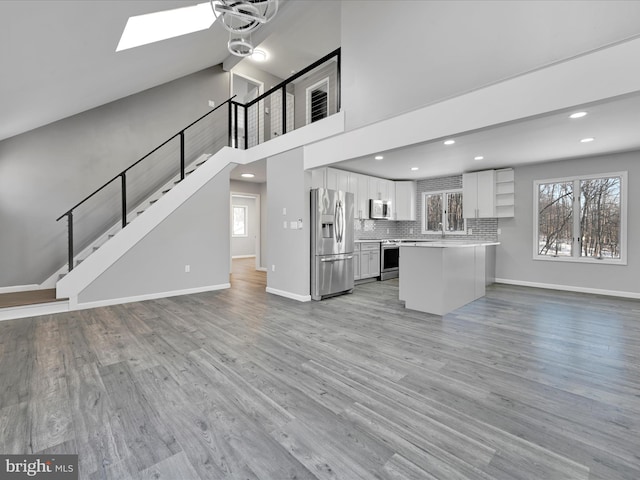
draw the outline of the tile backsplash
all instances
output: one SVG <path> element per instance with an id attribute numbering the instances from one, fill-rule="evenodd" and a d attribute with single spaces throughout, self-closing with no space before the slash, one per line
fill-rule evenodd
<path id="1" fill-rule="evenodd" d="M 462 188 L 462 175 L 457 176 L 434 178 L 417 181 L 416 215 L 417 221 L 365 220 L 354 220 L 355 234 L 355 239 L 365 239 L 369 238 L 384 239 L 409 238 L 424 239 L 439 239 L 441 234 L 421 234 L 422 224 L 422 193 L 426 192 Z M 473 234 L 461 235 L 446 235 L 446 239 L 497 241 L 498 220 L 494 218 L 486 219 L 467 219 L 467 231 L 471 230 Z"/>

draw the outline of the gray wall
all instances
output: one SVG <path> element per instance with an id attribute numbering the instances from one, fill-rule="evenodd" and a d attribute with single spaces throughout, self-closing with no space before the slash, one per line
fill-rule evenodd
<path id="1" fill-rule="evenodd" d="M 40 283 L 66 263 L 67 239 L 65 218 L 57 223 L 56 218 L 98 187 L 210 109 L 207 102 L 210 98 L 219 104 L 228 98 L 228 75 L 218 67 L 213 67 L 0 142 L 0 223 L 2 230 L 0 237 L 0 287 L 27 284 Z M 84 214 L 85 220 L 78 230 L 78 235 L 96 230 L 105 220 L 96 216 L 90 207 Z M 118 208 L 119 187 L 115 185 L 95 205 L 110 202 Z M 138 177 L 144 177 L 146 173 L 138 171 Z"/>
<path id="2" fill-rule="evenodd" d="M 395 0 L 391 9 L 388 1 L 342 1 L 342 66 L 343 108 L 346 113 L 347 130 L 351 130 L 405 112 L 568 58 L 639 33 L 640 2 L 612 1 L 500 1 L 417 1 Z"/>
<path id="3" fill-rule="evenodd" d="M 259 183 L 231 180 L 230 185 L 231 192 L 255 194 L 260 196 L 260 267 L 266 269 L 268 264 L 267 257 L 267 211 L 268 207 L 267 194 L 267 183 Z"/>
<path id="4" fill-rule="evenodd" d="M 231 257 L 242 256 L 247 256 L 256 255 L 256 242 L 260 234 L 259 221 L 259 214 L 256 203 L 256 199 L 245 197 L 231 195 L 231 206 L 247 206 L 247 237 L 231 236 Z M 233 216 L 230 223 L 233 224 Z"/>
<path id="5" fill-rule="evenodd" d="M 78 296 L 79 303 L 91 302 L 209 287 L 229 283 L 229 210 L 230 206 L 229 173 L 233 166 L 228 166 L 198 191 L 84 290 Z M 190 265 L 190 273 L 185 273 L 185 265 Z"/>
<path id="6" fill-rule="evenodd" d="M 640 152 L 626 153 L 540 164 L 515 168 L 515 217 L 511 219 L 499 219 L 501 234 L 497 237 L 501 244 L 497 249 L 496 277 L 500 279 L 627 292 L 640 293 L 640 217 L 637 212 L 640 207 Z M 586 174 L 596 174 L 628 170 L 627 266 L 599 264 L 589 264 L 533 260 L 533 181 Z"/>
<path id="7" fill-rule="evenodd" d="M 309 194 L 311 182 L 311 174 L 304 171 L 303 158 L 303 148 L 298 148 L 267 159 L 267 182 L 269 193 L 267 235 L 267 254 L 269 261 L 268 266 L 267 287 L 306 297 L 310 295 L 310 230 L 309 226 L 310 208 Z M 289 222 L 302 219 L 304 228 L 300 230 L 283 229 L 283 221 Z M 274 264 L 276 271 L 271 271 Z M 283 214 L 284 207 L 287 213 Z"/>

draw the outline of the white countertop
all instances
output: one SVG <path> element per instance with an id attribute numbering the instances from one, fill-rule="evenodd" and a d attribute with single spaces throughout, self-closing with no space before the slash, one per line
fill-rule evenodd
<path id="1" fill-rule="evenodd" d="M 474 241 L 442 240 L 444 241 L 435 241 L 417 242 L 413 243 L 409 242 L 400 244 L 400 247 L 406 247 L 433 248 L 451 248 L 486 246 L 491 246 L 500 245 L 500 242 Z"/>
<path id="2" fill-rule="evenodd" d="M 358 243 L 380 243 L 384 240 L 378 239 L 379 240 L 373 239 L 369 239 L 367 240 L 356 240 L 353 242 Z"/>

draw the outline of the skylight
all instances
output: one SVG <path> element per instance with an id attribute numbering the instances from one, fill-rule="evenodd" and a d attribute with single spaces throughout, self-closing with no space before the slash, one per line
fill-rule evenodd
<path id="1" fill-rule="evenodd" d="M 207 29 L 213 24 L 216 19 L 209 2 L 192 6 L 129 17 L 116 51 L 120 51 Z"/>

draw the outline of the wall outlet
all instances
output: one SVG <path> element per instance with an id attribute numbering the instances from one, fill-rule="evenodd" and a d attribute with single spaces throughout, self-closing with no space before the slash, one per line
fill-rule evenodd
<path id="1" fill-rule="evenodd" d="M 413 228 L 410 228 L 409 231 L 410 234 L 413 234 L 414 230 Z"/>
<path id="2" fill-rule="evenodd" d="M 291 221 L 290 224 L 290 229 L 295 229 L 293 230 L 297 229 L 297 221 Z"/>
<path id="3" fill-rule="evenodd" d="M 276 266 L 274 265 L 271 266 L 271 271 L 274 272 L 275 272 L 276 268 Z"/>
<path id="4" fill-rule="evenodd" d="M 389 234 L 390 230 L 387 228 L 386 230 L 386 234 Z"/>
<path id="5" fill-rule="evenodd" d="M 497 235 L 501 235 L 501 230 L 499 227 L 497 230 Z"/>
<path id="6" fill-rule="evenodd" d="M 185 273 L 190 273 L 190 265 L 185 265 L 184 269 Z"/>
<path id="7" fill-rule="evenodd" d="M 209 100 L 208 103 L 209 107 L 214 108 L 216 106 L 215 101 L 211 100 Z"/>
<path id="8" fill-rule="evenodd" d="M 469 228 L 468 230 L 468 234 L 471 235 L 473 234 L 473 232 L 472 228 Z"/>
<path id="9" fill-rule="evenodd" d="M 285 221 L 287 220 L 283 221 L 283 228 L 286 229 L 287 229 L 287 221 Z"/>

